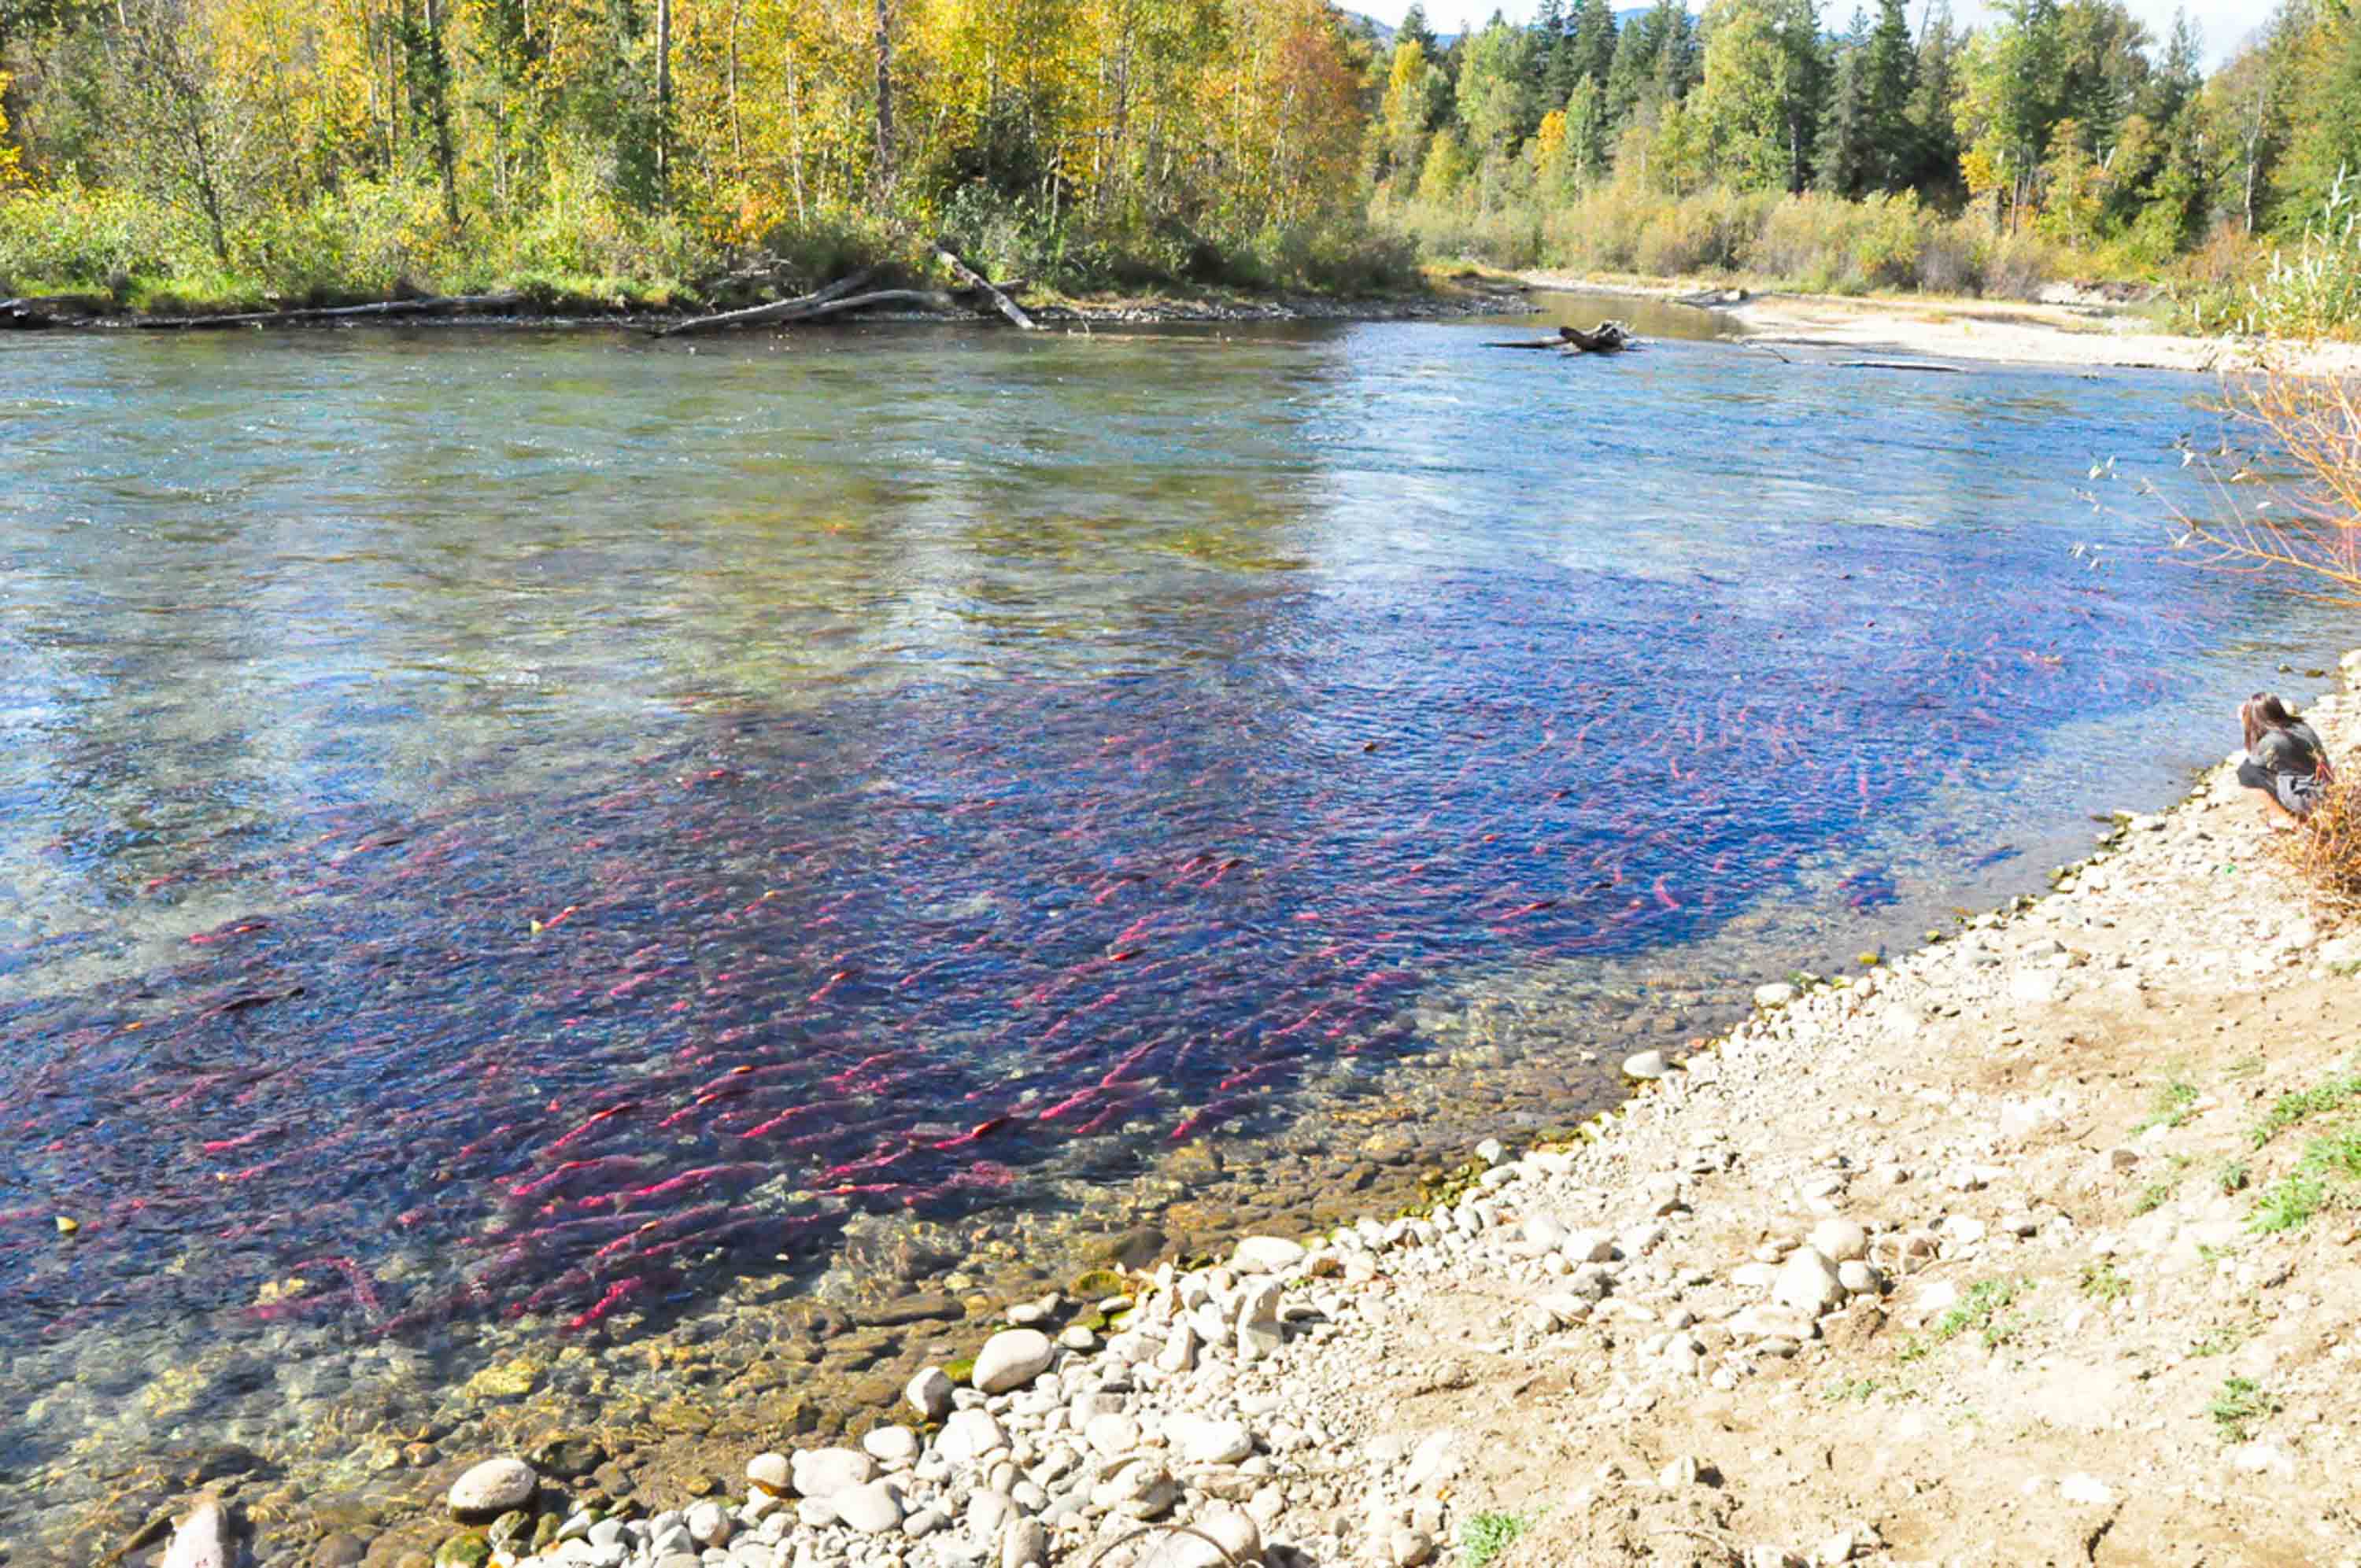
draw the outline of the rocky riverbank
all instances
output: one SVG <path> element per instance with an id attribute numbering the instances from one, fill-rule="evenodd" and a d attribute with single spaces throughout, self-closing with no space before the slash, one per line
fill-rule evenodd
<path id="1" fill-rule="evenodd" d="M 928 1368 L 856 1439 L 799 1449 L 784 1431 L 703 1496 L 648 1499 L 595 1447 L 552 1442 L 457 1475 L 434 1561 L 671 1568 L 1072 1564 L 1358 1563 L 2316 1563 L 2361 1561 L 2340 1478 L 2353 1458 L 2361 1162 L 2361 1014 L 2350 993 L 2361 944 L 2316 920 L 2225 767 L 2169 813 L 2119 821 L 2047 899 L 2022 900 L 1860 980 L 1764 987 L 1752 1017 L 1708 1047 L 1634 1056 L 1635 1101 L 1565 1144 L 1516 1152 L 1488 1144 L 1436 1206 L 1311 1237 L 1249 1236 L 1217 1266 L 1111 1271 L 1013 1310 L 971 1361 Z M 161 1560 L 181 1568 L 233 1557 L 237 1524 L 202 1508 Z M 424 1562 L 408 1533 L 321 1542 L 314 1563 Z M 2339 697 L 2311 709 L 2334 746 L 2352 741 L 2357 707 Z"/>

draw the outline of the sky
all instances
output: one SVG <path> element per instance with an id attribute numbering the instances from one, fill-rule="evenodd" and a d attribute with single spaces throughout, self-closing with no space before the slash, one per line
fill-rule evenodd
<path id="1" fill-rule="evenodd" d="M 2186 9 L 2201 27 L 2208 71 L 2221 66 L 2247 34 L 2261 26 L 2271 7 L 2269 0 L 2186 0 Z M 1533 0 L 1428 0 L 1426 9 L 1431 27 L 1446 34 L 1484 23 L 1497 7 L 1513 20 L 1530 20 L 1537 7 Z M 2169 38 L 2180 0 L 2125 0 L 2131 12 L 2145 23 L 2160 43 Z M 1357 11 L 1390 24 L 1398 23 L 1408 7 L 1409 0 L 1341 0 L 1345 9 Z M 1989 20 L 1993 8 L 1982 0 L 1951 0 L 1954 16 L 1964 25 Z M 1822 14 L 1827 27 L 1839 30 L 1850 22 L 1851 0 L 1823 0 Z M 1912 0 L 1911 12 L 1915 27 L 1927 0 Z M 1613 0 L 1619 11 L 1642 0 Z M 1703 9 L 1700 0 L 1690 0 L 1692 12 Z"/>

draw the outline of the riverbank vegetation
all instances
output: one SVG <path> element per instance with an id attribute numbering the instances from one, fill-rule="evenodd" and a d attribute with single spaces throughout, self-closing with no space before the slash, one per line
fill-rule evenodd
<path id="1" fill-rule="evenodd" d="M 1183 287 L 1364 293 L 1415 285 L 1418 258 L 1598 272 L 1744 277 L 1816 291 L 2028 294 L 2060 278 L 2159 284 L 2184 328 L 2348 334 L 2361 319 L 2361 11 L 2338 0 L 2287 0 L 2209 76 L 2202 40 L 2184 23 L 2158 40 L 2116 0 L 2009 0 L 1983 28 L 1958 27 L 1938 1 L 1914 29 L 1904 0 L 1875 0 L 1844 18 L 1817 0 L 1664 0 L 1620 23 L 1607 0 L 1544 0 L 1537 19 L 1438 39 L 1415 9 L 1391 32 L 1317 0 L 0 0 L 0 295 L 76 292 L 145 309 L 515 291 L 544 301 L 662 306 L 741 301 L 878 262 L 922 274 L 939 237 L 1039 291 L 1104 292 Z"/>
<path id="2" fill-rule="evenodd" d="M 1938 3 L 1914 32 L 1904 0 L 1875 0 L 1846 19 L 1809 0 L 1711 0 L 1699 18 L 1668 0 L 1619 26 L 1606 0 L 1546 0 L 1535 25 L 1493 24 L 1444 48 L 1413 11 L 1397 38 L 1371 136 L 1374 210 L 1432 253 L 1469 255 L 1499 265 L 1668 275 L 1741 274 L 1818 291 L 1901 289 L 2022 295 L 2058 277 L 2156 281 L 2178 302 L 2180 325 L 2293 334 L 2348 330 L 2361 321 L 2361 265 L 2348 179 L 2361 176 L 2361 11 L 2334 0 L 2287 0 L 2208 77 L 2202 40 L 2184 20 L 2159 41 L 2117 0 L 2005 0 L 1991 26 L 1966 30 Z"/>
<path id="3" fill-rule="evenodd" d="M 873 262 L 922 269 L 940 236 L 1002 277 L 1027 277 L 1037 289 L 1125 289 L 1177 281 L 1214 287 L 1374 290 L 1414 278 L 1406 247 L 1374 235 L 1364 218 L 1357 47 L 1319 0 L 1086 0 L 985 6 L 931 0 L 334 0 L 315 7 L 274 0 L 0 0 L 0 295 L 75 291 L 140 308 L 518 291 L 541 298 L 659 305 L 724 298 L 783 280 L 810 282 Z"/>

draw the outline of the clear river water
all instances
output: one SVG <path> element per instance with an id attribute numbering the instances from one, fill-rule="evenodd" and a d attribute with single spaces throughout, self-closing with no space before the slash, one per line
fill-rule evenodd
<path id="1" fill-rule="evenodd" d="M 1959 376 L 1784 364 L 1664 311 L 1642 354 L 1572 360 L 1483 347 L 1532 323 L 1410 323 L 1058 334 L 884 326 L 683 347 L 610 332 L 26 336 L 0 346 L 0 1548 L 76 1563 L 199 1475 L 244 1486 L 273 1530 L 361 1529 L 439 1457 L 667 1396 L 635 1351 L 712 1354 L 688 1385 L 711 1408 L 763 1397 L 779 1314 L 802 1307 L 808 1376 L 895 1374 L 961 1340 L 959 1299 L 1045 1290 L 1078 1264 L 1378 1195 L 1496 1127 L 1568 1123 L 1610 1101 L 1620 1054 L 1726 1022 L 1755 982 L 1908 944 L 1954 910 L 2037 889 L 2111 807 L 2155 808 L 2236 743 L 2235 700 L 2333 661 L 2334 628 L 2301 601 L 2161 554 L 2169 508 L 2220 506 L 2173 445 L 2221 435 L 2197 378 L 1989 367 Z M 1567 320 L 1635 310 L 1566 300 Z"/>

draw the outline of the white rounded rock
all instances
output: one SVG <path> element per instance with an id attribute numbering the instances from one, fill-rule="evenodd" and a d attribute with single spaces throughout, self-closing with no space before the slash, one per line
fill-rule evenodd
<path id="1" fill-rule="evenodd" d="M 915 1432 L 900 1425 L 889 1425 L 872 1430 L 862 1439 L 864 1451 L 881 1463 L 889 1464 L 915 1461 L 922 1450 L 922 1443 Z"/>
<path id="2" fill-rule="evenodd" d="M 988 1411 L 979 1408 L 954 1412 L 936 1440 L 936 1451 L 942 1458 L 956 1465 L 971 1464 L 984 1455 L 1006 1446 L 1008 1441 L 997 1420 Z"/>
<path id="3" fill-rule="evenodd" d="M 842 1448 L 800 1451 L 792 1457 L 792 1488 L 803 1497 L 830 1498 L 873 1481 L 878 1474 L 878 1464 L 865 1453 Z"/>
<path id="4" fill-rule="evenodd" d="M 1866 1229 L 1857 1222 L 1840 1217 L 1832 1217 L 1822 1221 L 1814 1226 L 1807 1239 L 1808 1245 L 1832 1261 L 1839 1263 L 1866 1257 L 1869 1239 Z"/>
<path id="5" fill-rule="evenodd" d="M 1242 1239 L 1236 1246 L 1232 1266 L 1238 1274 L 1278 1272 L 1299 1265 L 1305 1257 L 1305 1249 L 1294 1241 L 1270 1236 L 1252 1236 Z"/>
<path id="6" fill-rule="evenodd" d="M 1169 1533 L 1139 1561 L 1137 1568 L 1231 1568 L 1231 1564 L 1258 1563 L 1262 1552 L 1262 1532 L 1251 1515 L 1235 1508 L 1215 1508 L 1186 1522 L 1199 1534 Z"/>
<path id="7" fill-rule="evenodd" d="M 1253 1454 L 1255 1444 L 1251 1431 L 1243 1422 L 1184 1415 L 1173 1418 L 1166 1423 L 1166 1438 L 1181 1459 L 1190 1464 L 1222 1464 L 1239 1463 Z"/>
<path id="8" fill-rule="evenodd" d="M 1101 1455 L 1111 1458 L 1137 1448 L 1142 1438 L 1139 1424 L 1128 1416 L 1116 1411 L 1093 1416 L 1083 1428 L 1083 1438 L 1090 1447 Z"/>
<path id="9" fill-rule="evenodd" d="M 831 1497 L 829 1500 L 842 1524 L 867 1535 L 899 1530 L 904 1517 L 900 1497 L 887 1481 L 873 1481 Z"/>
<path id="10" fill-rule="evenodd" d="M 1639 1080 L 1659 1080 L 1667 1077 L 1675 1069 L 1661 1050 L 1646 1050 L 1627 1058 L 1622 1064 L 1622 1073 L 1628 1078 Z"/>
<path id="11" fill-rule="evenodd" d="M 1045 1568 L 1049 1561 L 1049 1544 L 1048 1531 L 1038 1519 L 1020 1519 L 1008 1527 L 1003 1537 L 1000 1559 L 1001 1568 Z"/>
<path id="12" fill-rule="evenodd" d="M 930 1366 L 923 1369 L 912 1377 L 905 1391 L 906 1401 L 926 1420 L 942 1420 L 950 1410 L 953 1400 L 953 1386 L 948 1375 L 939 1367 Z"/>
<path id="13" fill-rule="evenodd" d="M 731 1532 L 731 1521 L 729 1514 L 719 1503 L 708 1500 L 695 1503 L 686 1511 L 683 1520 L 691 1539 L 700 1547 L 712 1548 L 726 1545 Z"/>
<path id="14" fill-rule="evenodd" d="M 994 1334 L 980 1351 L 973 1364 L 972 1383 L 976 1389 L 987 1395 L 1007 1392 L 1025 1385 L 1049 1368 L 1057 1349 L 1048 1336 L 1033 1329 L 1013 1329 Z"/>
<path id="15" fill-rule="evenodd" d="M 446 1498 L 453 1515 L 465 1522 L 487 1522 L 506 1512 L 527 1507 L 537 1491 L 538 1478 L 533 1468 L 520 1458 L 503 1457 L 484 1461 L 467 1471 L 453 1485 Z"/>
<path id="16" fill-rule="evenodd" d="M 1825 1255 L 1811 1246 L 1803 1246 L 1792 1253 L 1781 1268 L 1772 1290 L 1773 1302 L 1814 1318 L 1842 1303 L 1845 1294 L 1836 1266 Z"/>
<path id="17" fill-rule="evenodd" d="M 774 1497 L 784 1497 L 792 1487 L 792 1471 L 790 1462 L 786 1455 L 775 1452 L 759 1454 L 749 1461 L 746 1469 L 746 1477 L 754 1489 Z"/>

